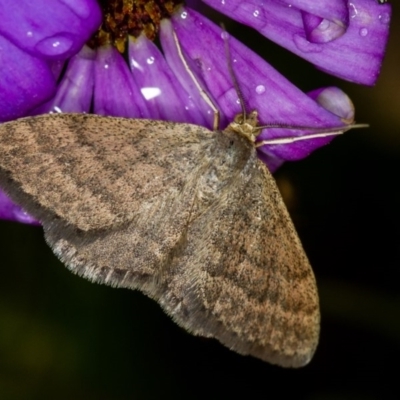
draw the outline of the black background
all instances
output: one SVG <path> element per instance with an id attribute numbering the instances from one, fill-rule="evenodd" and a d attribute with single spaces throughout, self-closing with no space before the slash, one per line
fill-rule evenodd
<path id="1" fill-rule="evenodd" d="M 399 384 L 393 377 L 400 353 L 400 296 L 398 287 L 400 279 L 400 193 L 399 186 L 400 164 L 400 56 L 398 44 L 400 26 L 394 15 L 388 50 L 380 78 L 374 88 L 363 87 L 336 79 L 318 71 L 311 65 L 237 24 L 227 23 L 228 31 L 254 49 L 304 91 L 323 86 L 335 85 L 344 89 L 355 102 L 357 121 L 370 123 L 371 129 L 351 131 L 300 162 L 284 164 L 276 176 L 316 275 L 321 299 L 322 325 L 320 344 L 314 358 L 308 366 L 298 370 L 282 369 L 249 357 L 238 356 L 215 341 L 191 336 L 174 324 L 155 303 L 139 293 L 93 284 L 70 273 L 54 256 L 43 240 L 41 229 L 0 220 L 0 399 L 82 398 L 89 399 L 191 399 L 239 397 L 268 399 L 294 397 L 298 399 L 399 399 Z M 255 48 L 254 43 L 262 44 L 262 48 Z"/>

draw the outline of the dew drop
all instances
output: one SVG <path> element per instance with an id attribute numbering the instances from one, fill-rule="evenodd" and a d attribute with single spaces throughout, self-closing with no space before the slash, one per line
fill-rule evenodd
<path id="1" fill-rule="evenodd" d="M 222 31 L 221 33 L 221 37 L 224 41 L 225 40 L 229 39 L 229 33 L 225 31 Z"/>
<path id="2" fill-rule="evenodd" d="M 36 49 L 42 54 L 49 56 L 54 56 L 64 54 L 68 52 L 73 46 L 73 42 L 72 38 L 68 35 L 64 35 L 60 34 L 60 35 L 49 37 L 42 40 L 36 45 Z"/>
<path id="3" fill-rule="evenodd" d="M 33 36 L 33 32 L 32 31 L 28 31 L 27 33 L 26 31 L 26 36 L 28 37 L 32 37 Z"/>
<path id="4" fill-rule="evenodd" d="M 183 11 L 180 16 L 182 19 L 186 19 L 187 17 L 187 12 L 185 11 Z"/>
<path id="5" fill-rule="evenodd" d="M 22 209 L 19 207 L 15 206 L 12 212 L 13 215 L 16 220 L 23 223 L 34 223 L 36 220 L 26 212 Z"/>
<path id="6" fill-rule="evenodd" d="M 326 19 L 325 20 L 324 18 L 318 26 L 318 30 L 323 31 L 327 30 L 330 26 L 330 21 Z"/>
<path id="7" fill-rule="evenodd" d="M 390 21 L 390 14 L 385 12 L 385 13 L 380 14 L 379 17 L 378 17 L 381 23 L 387 25 Z"/>
<path id="8" fill-rule="evenodd" d="M 301 51 L 307 53 L 318 53 L 322 51 L 323 46 L 320 45 L 315 43 L 312 43 L 299 34 L 295 34 L 294 36 L 293 34 L 293 40 L 297 48 Z"/>
<path id="9" fill-rule="evenodd" d="M 50 113 L 61 113 L 63 112 L 61 108 L 61 107 L 55 105 Z"/>
<path id="10" fill-rule="evenodd" d="M 259 10 L 255 10 L 253 13 L 254 18 L 255 17 L 258 17 L 260 13 L 260 11 Z"/>
<path id="11" fill-rule="evenodd" d="M 153 56 L 152 56 L 148 58 L 147 57 L 146 61 L 148 65 L 149 65 L 153 64 L 155 60 Z"/>
<path id="12" fill-rule="evenodd" d="M 263 85 L 260 85 L 256 86 L 255 90 L 257 94 L 263 94 L 266 90 L 265 86 Z"/>
<path id="13" fill-rule="evenodd" d="M 353 3 L 349 3 L 349 13 L 351 18 L 355 18 L 357 16 L 358 12 L 358 11 L 354 4 Z"/>
<path id="14" fill-rule="evenodd" d="M 359 31 L 360 36 L 365 37 L 368 35 L 368 29 L 366 28 L 361 28 Z"/>
<path id="15" fill-rule="evenodd" d="M 135 60 L 136 59 L 131 58 L 130 63 L 132 67 L 140 70 L 141 71 L 143 70 L 139 63 Z"/>

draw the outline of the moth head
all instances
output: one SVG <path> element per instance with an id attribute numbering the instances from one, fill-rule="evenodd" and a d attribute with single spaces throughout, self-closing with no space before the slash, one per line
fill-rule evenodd
<path id="1" fill-rule="evenodd" d="M 254 110 L 247 115 L 243 113 L 236 114 L 234 121 L 227 127 L 235 132 L 249 140 L 251 143 L 255 143 L 256 137 L 259 131 L 257 128 L 258 124 L 258 112 Z"/>

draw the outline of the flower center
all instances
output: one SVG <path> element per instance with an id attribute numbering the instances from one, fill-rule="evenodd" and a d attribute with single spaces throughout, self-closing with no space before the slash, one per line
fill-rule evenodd
<path id="1" fill-rule="evenodd" d="M 135 37 L 139 36 L 143 33 L 151 40 L 155 39 L 158 33 L 161 19 L 170 17 L 173 12 L 182 4 L 182 0 L 98 0 L 103 13 L 103 22 L 99 29 L 90 40 L 88 44 L 93 48 L 99 47 L 106 44 L 111 44 L 115 47 L 122 53 L 125 49 L 126 40 L 128 35 Z"/>

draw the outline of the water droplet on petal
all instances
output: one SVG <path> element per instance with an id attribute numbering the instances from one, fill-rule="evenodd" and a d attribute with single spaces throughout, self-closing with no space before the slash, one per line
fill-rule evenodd
<path id="1" fill-rule="evenodd" d="M 366 28 L 361 28 L 359 31 L 360 36 L 365 37 L 368 35 L 368 29 Z"/>
<path id="2" fill-rule="evenodd" d="M 324 18 L 318 26 L 318 30 L 323 31 L 327 30 L 330 26 L 330 21 L 326 19 L 325 20 Z"/>
<path id="3" fill-rule="evenodd" d="M 318 44 L 312 43 L 299 34 L 295 34 L 294 36 L 293 34 L 293 40 L 297 48 L 301 51 L 307 53 L 317 53 L 322 51 L 322 46 Z"/>
<path id="4" fill-rule="evenodd" d="M 15 219 L 16 220 L 22 223 L 32 223 L 36 221 L 35 219 L 22 209 L 20 207 L 16 206 L 15 207 L 12 211 L 12 213 Z"/>
<path id="5" fill-rule="evenodd" d="M 56 56 L 61 55 L 66 53 L 70 50 L 73 45 L 73 40 L 66 35 L 56 35 L 58 36 L 49 37 L 42 40 L 36 45 L 36 49 L 42 54 L 48 56 Z"/>
<path id="6" fill-rule="evenodd" d="M 141 72 L 143 69 L 140 65 L 135 59 L 131 58 L 130 61 L 130 63 L 132 67 L 140 70 Z"/>
<path id="7" fill-rule="evenodd" d="M 349 13 L 351 18 L 355 18 L 357 16 L 358 12 L 358 11 L 354 4 L 353 3 L 349 3 Z"/>
<path id="8" fill-rule="evenodd" d="M 27 33 L 26 31 L 26 36 L 28 37 L 32 37 L 33 36 L 33 32 L 32 31 L 28 31 Z"/>
<path id="9" fill-rule="evenodd" d="M 180 16 L 182 19 L 186 19 L 187 17 L 187 12 L 185 11 L 183 11 Z"/>
<path id="10" fill-rule="evenodd" d="M 55 105 L 56 106 L 53 106 L 52 111 L 49 112 L 51 113 L 61 113 L 63 112 L 61 108 L 61 107 Z"/>
<path id="11" fill-rule="evenodd" d="M 152 64 L 153 64 L 155 60 L 153 56 L 150 57 L 146 59 L 147 64 L 151 65 Z"/>
<path id="12" fill-rule="evenodd" d="M 225 31 L 222 31 L 221 33 L 221 37 L 224 41 L 225 40 L 229 39 L 229 33 Z"/>
<path id="13" fill-rule="evenodd" d="M 258 17 L 260 13 L 260 11 L 259 10 L 255 10 L 253 13 L 254 18 L 255 17 Z"/>
<path id="14" fill-rule="evenodd" d="M 255 90 L 257 94 L 263 94 L 266 90 L 265 86 L 263 85 L 258 85 Z"/>
<path id="15" fill-rule="evenodd" d="M 378 17 L 381 23 L 387 25 L 390 21 L 390 14 L 385 12 L 385 13 L 380 14 L 379 17 Z"/>

